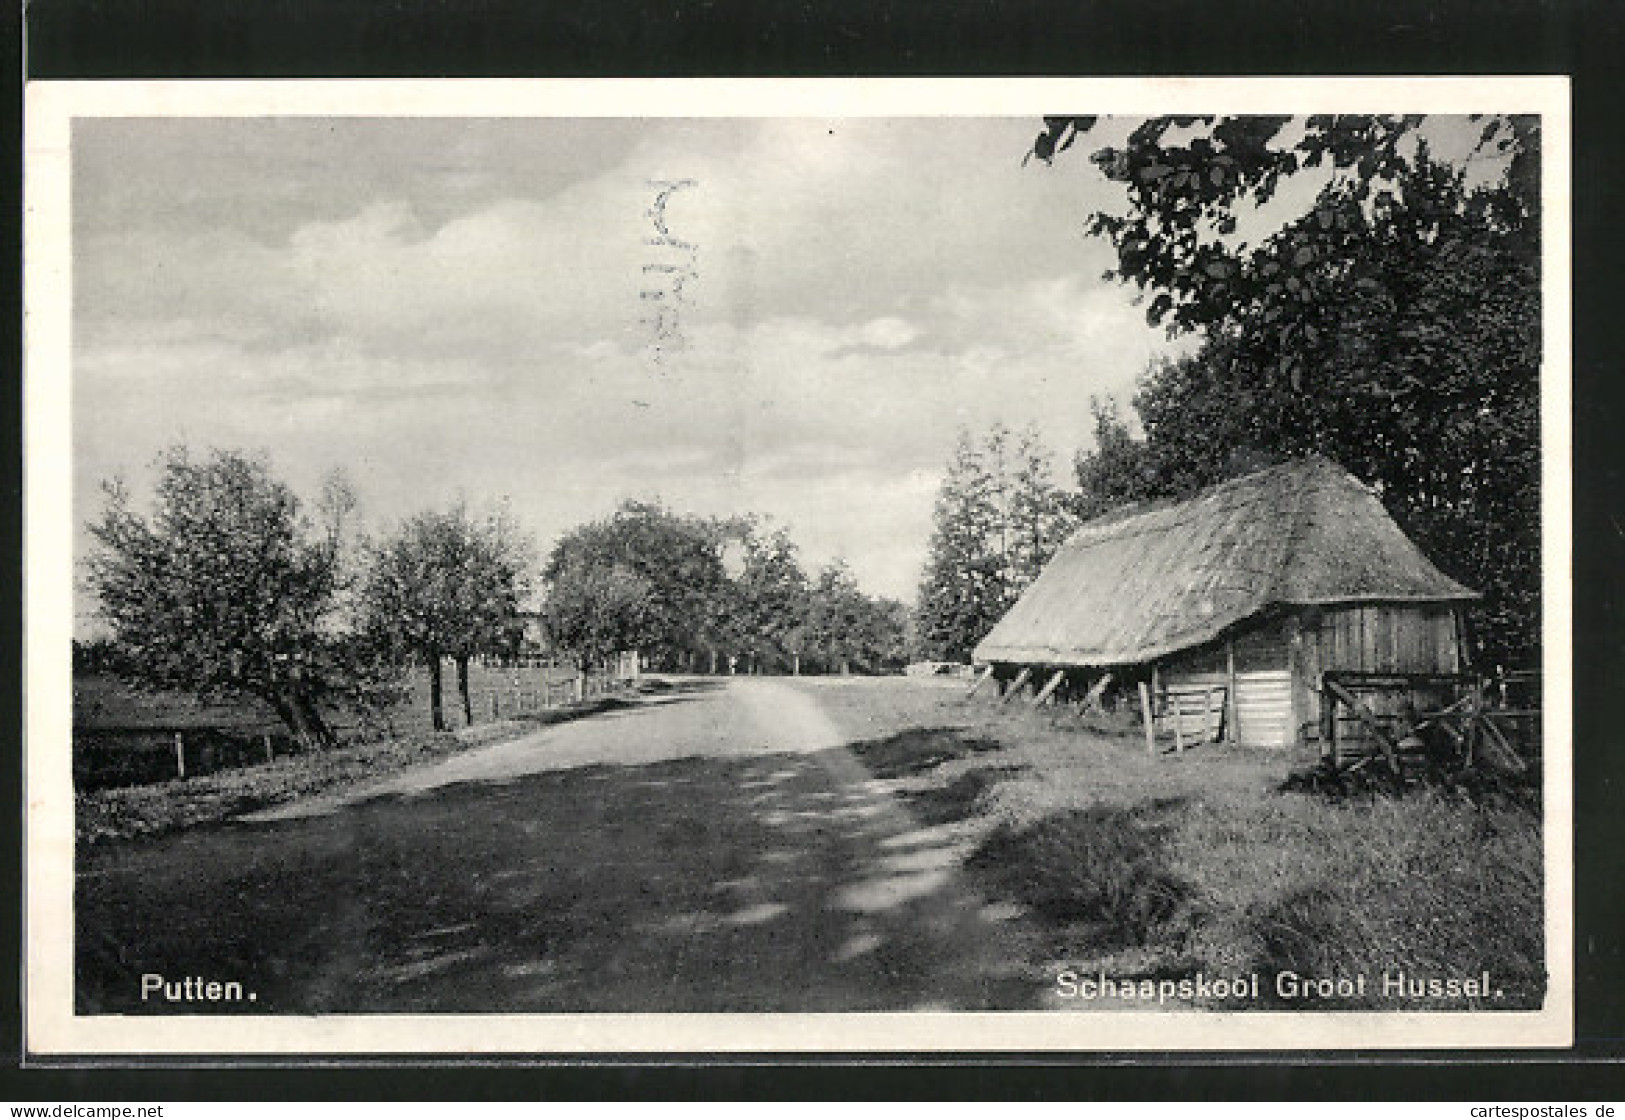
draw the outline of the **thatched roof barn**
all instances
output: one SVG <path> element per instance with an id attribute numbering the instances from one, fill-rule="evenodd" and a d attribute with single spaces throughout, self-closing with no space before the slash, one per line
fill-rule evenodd
<path id="1" fill-rule="evenodd" d="M 1203 708 L 1198 723 L 1236 741 L 1275 745 L 1312 735 L 1318 716 L 1318 674 L 1328 668 L 1400 672 L 1458 672 L 1465 664 L 1458 609 L 1477 595 L 1440 572 L 1400 530 L 1371 491 L 1335 463 L 1311 456 L 1228 481 L 1180 502 L 1128 508 L 1084 524 L 974 652 L 977 660 L 1004 670 L 1117 670 L 1120 676 L 1151 673 L 1166 707 L 1169 691 L 1177 715 L 1181 694 L 1197 690 L 1224 709 Z"/>

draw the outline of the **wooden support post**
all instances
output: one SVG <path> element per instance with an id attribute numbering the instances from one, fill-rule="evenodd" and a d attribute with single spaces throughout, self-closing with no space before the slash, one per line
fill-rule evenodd
<path id="1" fill-rule="evenodd" d="M 267 764 L 274 762 L 274 755 L 271 737 L 267 732 L 262 737 L 266 760 Z"/>
<path id="2" fill-rule="evenodd" d="M 1182 727 L 1182 698 L 1178 692 L 1170 692 L 1170 703 L 1173 719 L 1176 752 L 1182 754 L 1185 749 Z"/>
<path id="3" fill-rule="evenodd" d="M 499 717 L 499 706 L 498 695 L 495 690 L 490 690 L 489 696 L 492 721 Z"/>
<path id="4" fill-rule="evenodd" d="M 1463 767 L 1470 770 L 1475 764 L 1475 748 L 1480 737 L 1480 728 L 1482 709 L 1480 685 L 1475 682 L 1466 698 L 1465 709 Z"/>
<path id="5" fill-rule="evenodd" d="M 1234 641 L 1228 637 L 1225 644 L 1227 685 L 1226 690 L 1225 739 L 1229 744 L 1234 745 L 1239 742 L 1238 711 L 1236 692 L 1237 681 L 1235 664 Z"/>
<path id="6" fill-rule="evenodd" d="M 1328 688 L 1324 673 L 1320 679 L 1319 697 L 1321 724 L 1322 758 L 1334 773 L 1341 770 L 1341 761 L 1338 737 L 1337 696 Z"/>
<path id="7" fill-rule="evenodd" d="M 984 684 L 993 678 L 994 672 L 994 666 L 988 665 L 984 670 L 976 679 L 971 687 L 967 692 L 964 699 L 970 700 Z"/>
<path id="8" fill-rule="evenodd" d="M 1012 699 L 1031 676 L 1031 667 L 1024 667 L 1019 673 L 1017 677 L 1013 680 L 1001 699 L 1001 704 L 1007 703 Z"/>
<path id="9" fill-rule="evenodd" d="M 1143 681 L 1138 682 L 1138 687 L 1141 703 L 1147 753 L 1155 755 L 1155 732 L 1150 691 L 1147 682 Z"/>
<path id="10" fill-rule="evenodd" d="M 1323 690 L 1322 697 L 1323 712 L 1325 716 L 1325 753 L 1331 769 L 1334 773 L 1342 769 L 1337 735 L 1338 722 L 1337 717 L 1337 699 L 1329 692 Z"/>
<path id="11" fill-rule="evenodd" d="M 1320 707 L 1322 750 L 1323 756 L 1327 758 L 1334 770 L 1339 766 L 1336 743 L 1336 698 L 1326 689 L 1323 674 L 1318 691 Z"/>
<path id="12" fill-rule="evenodd" d="M 1031 702 L 1031 706 L 1038 707 L 1048 700 L 1064 679 L 1065 675 L 1065 670 L 1057 670 Z"/>
<path id="13" fill-rule="evenodd" d="M 584 674 L 578 673 L 574 679 L 574 698 L 576 702 L 582 702 L 585 698 L 585 678 Z"/>
<path id="14" fill-rule="evenodd" d="M 1092 707 L 1097 706 L 1106 688 L 1112 679 L 1112 672 L 1106 672 L 1093 683 L 1083 699 L 1079 708 L 1080 715 L 1086 712 Z"/>
<path id="15" fill-rule="evenodd" d="M 174 736 L 174 746 L 178 778 L 184 780 L 186 776 L 183 733 L 177 730 Z"/>

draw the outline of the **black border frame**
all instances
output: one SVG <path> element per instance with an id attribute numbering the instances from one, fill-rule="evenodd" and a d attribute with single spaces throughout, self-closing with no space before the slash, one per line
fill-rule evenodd
<path id="1" fill-rule="evenodd" d="M 975 0 L 729 6 L 704 0 L 674 0 L 658 16 L 627 0 L 557 4 L 499 0 L 41 0 L 0 39 L 0 56 L 29 78 L 585 77 L 1571 74 L 1573 83 L 1575 742 L 1575 1046 L 1571 1051 L 1070 1055 L 735 1055 L 469 1059 L 315 1058 L 290 1078 L 288 1060 L 46 1063 L 0 1073 L 3 1096 L 16 1100 L 305 1098 L 393 1100 L 630 1097 L 766 1099 L 909 1095 L 921 1099 L 1163 1098 L 1572 1099 L 1625 1097 L 1625 844 L 1620 795 L 1625 786 L 1625 739 L 1607 707 L 1625 677 L 1625 473 L 1619 452 L 1625 409 L 1613 358 L 1622 348 L 1615 294 L 1625 289 L 1615 229 L 1622 196 L 1619 89 L 1625 85 L 1625 6 L 1606 0 L 1297 0 L 1254 0 L 1234 11 L 1200 0 L 1093 0 L 1068 6 Z M 20 810 L 21 580 L 5 579 L 0 604 L 0 666 L 0 711 L 17 712 L 14 764 L 0 769 L 0 791 Z M 0 539 L 21 574 L 20 374 L 0 399 L 0 424 L 10 436 L 0 461 Z M 0 970 L 0 1054 L 20 1062 L 19 915 L 1 926 L 12 969 Z M 19 873 L 21 813 L 5 815 L 6 872 Z M 7 118 L 21 130 L 21 86 L 10 89 Z M 5 227 L 10 260 L 20 259 L 20 222 Z M 7 340 L 20 365 L 20 312 Z"/>

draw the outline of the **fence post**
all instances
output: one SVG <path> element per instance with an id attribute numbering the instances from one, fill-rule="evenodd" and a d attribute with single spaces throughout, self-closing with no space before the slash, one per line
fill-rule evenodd
<path id="1" fill-rule="evenodd" d="M 584 700 L 585 696 L 585 678 L 584 674 L 578 673 L 574 679 L 574 698 L 576 702 L 580 702 Z"/>
<path id="2" fill-rule="evenodd" d="M 271 738 L 270 734 L 266 733 L 262 735 L 267 765 L 274 762 L 274 755 Z"/>
<path id="3" fill-rule="evenodd" d="M 490 695 L 491 717 L 493 721 L 499 718 L 499 704 L 497 690 L 491 690 Z"/>
<path id="4" fill-rule="evenodd" d="M 175 731 L 174 742 L 178 779 L 184 780 L 186 775 L 183 734 L 179 731 Z"/>

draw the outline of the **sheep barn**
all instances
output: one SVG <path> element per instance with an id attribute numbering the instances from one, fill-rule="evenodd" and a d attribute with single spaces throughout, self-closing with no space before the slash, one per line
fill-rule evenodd
<path id="1" fill-rule="evenodd" d="M 1073 535 L 973 653 L 1008 698 L 1031 687 L 1035 704 L 1056 695 L 1096 703 L 1105 689 L 1137 687 L 1152 730 L 1171 731 L 1180 745 L 1207 740 L 1274 749 L 1323 739 L 1323 673 L 1451 677 L 1468 670 L 1462 608 L 1478 595 L 1440 572 L 1394 522 L 1371 490 L 1329 459 L 1308 456 L 1213 486 L 1183 501 L 1125 508 L 1088 522 Z"/>

